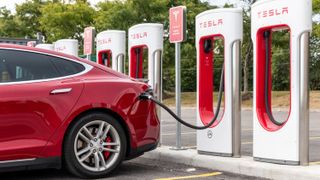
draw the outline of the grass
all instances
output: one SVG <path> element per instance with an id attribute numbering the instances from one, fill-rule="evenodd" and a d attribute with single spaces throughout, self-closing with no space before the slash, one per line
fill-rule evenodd
<path id="1" fill-rule="evenodd" d="M 274 108 L 288 108 L 290 104 L 290 93 L 287 91 L 273 91 L 272 94 L 272 100 L 271 100 L 273 109 Z M 181 95 L 181 100 L 182 106 L 187 107 L 195 107 L 196 105 L 196 92 L 183 92 Z M 310 109 L 320 109 L 320 91 L 311 91 L 310 94 Z M 166 93 L 167 98 L 163 99 L 163 102 L 167 105 L 171 106 L 175 106 L 175 97 L 174 93 Z M 245 108 L 252 108 L 253 99 L 251 97 L 250 99 L 242 101 L 242 107 Z M 217 93 L 218 92 L 214 93 L 214 99 L 216 102 L 217 98 Z"/>

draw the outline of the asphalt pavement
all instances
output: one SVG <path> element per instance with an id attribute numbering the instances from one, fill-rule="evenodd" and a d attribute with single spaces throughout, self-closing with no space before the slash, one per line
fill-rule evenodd
<path id="1" fill-rule="evenodd" d="M 125 162 L 120 166 L 118 170 L 109 177 L 104 178 L 102 179 L 115 180 L 163 180 L 186 179 L 192 179 L 211 180 L 224 180 L 222 179 L 231 180 L 258 180 L 258 178 L 238 175 L 230 173 L 211 170 L 183 165 L 182 164 L 168 163 L 157 161 L 149 160 L 141 157 L 139 158 Z M 52 180 L 74 180 L 79 179 L 62 170 L 39 170 L 35 171 L 27 171 L 19 172 L 1 173 L 0 176 L 1 180 L 41 180 L 45 179 Z"/>

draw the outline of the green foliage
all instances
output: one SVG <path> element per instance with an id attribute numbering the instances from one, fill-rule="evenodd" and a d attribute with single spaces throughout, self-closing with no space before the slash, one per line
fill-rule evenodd
<path id="1" fill-rule="evenodd" d="M 313 12 L 315 13 L 319 13 L 320 11 L 320 0 L 313 0 L 313 5 L 312 3 L 313 7 Z"/>
<path id="2" fill-rule="evenodd" d="M 46 3 L 45 3 L 40 0 L 31 0 L 33 1 L 28 1 L 20 5 L 17 5 L 16 8 L 16 16 L 18 19 L 20 23 L 23 28 L 20 30 L 23 30 L 25 36 L 27 36 L 31 38 L 35 38 L 37 32 L 41 32 L 41 27 L 39 22 L 39 18 L 40 18 L 42 14 L 40 10 Z"/>
<path id="3" fill-rule="evenodd" d="M 290 37 L 290 33 L 287 31 L 277 31 L 272 33 L 272 62 L 271 60 L 272 66 L 272 89 L 278 91 L 284 90 L 288 91 L 290 87 Z"/>
<path id="4" fill-rule="evenodd" d="M 313 23 L 313 36 L 318 37 L 316 38 L 320 38 L 320 25 L 318 21 L 317 23 Z M 313 14 L 318 14 L 319 16 L 320 12 L 320 0 L 313 0 Z"/>
<path id="5" fill-rule="evenodd" d="M 320 46 L 320 38 L 315 37 L 313 36 L 310 40 L 310 49 L 311 55 L 309 67 L 310 71 L 309 76 L 310 74 L 310 88 L 313 90 L 320 90 L 320 70 L 319 72 L 320 66 L 320 50 L 319 52 Z"/>
<path id="6" fill-rule="evenodd" d="M 58 2 L 51 2 L 47 4 L 40 9 L 42 15 L 39 20 L 41 28 L 46 36 L 48 42 L 52 42 L 64 38 L 73 38 L 79 40 L 79 42 L 82 42 L 82 35 L 84 28 L 93 25 L 93 18 L 95 17 L 96 11 L 85 1 L 78 1 L 74 4 L 65 4 Z"/>
<path id="7" fill-rule="evenodd" d="M 0 36 L 5 37 L 24 37 L 25 34 L 23 30 L 22 26 L 20 22 L 16 16 L 12 15 L 10 11 L 4 7 L 3 7 L 1 8 L 0 9 Z"/>

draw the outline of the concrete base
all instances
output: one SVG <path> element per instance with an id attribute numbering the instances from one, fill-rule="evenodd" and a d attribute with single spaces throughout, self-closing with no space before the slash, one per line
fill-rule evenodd
<path id="1" fill-rule="evenodd" d="M 274 164 L 254 161 L 252 157 L 231 158 L 214 156 L 206 155 L 201 155 L 197 153 L 197 150 L 191 149 L 184 151 L 175 151 L 168 149 L 171 147 L 162 146 L 155 150 L 147 153 L 142 157 L 146 158 L 161 161 L 168 162 L 172 162 L 184 164 L 193 166 L 228 172 L 244 175 L 279 180 L 320 180 L 320 165 L 302 166 L 293 166 Z"/>

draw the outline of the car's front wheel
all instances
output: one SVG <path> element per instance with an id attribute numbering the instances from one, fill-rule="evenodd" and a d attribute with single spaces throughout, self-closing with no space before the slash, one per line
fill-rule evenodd
<path id="1" fill-rule="evenodd" d="M 124 158 L 126 151 L 126 137 L 123 129 L 116 119 L 109 115 L 101 113 L 92 113 L 81 118 L 72 126 L 67 135 L 64 146 L 64 158 L 67 169 L 74 175 L 84 178 L 97 178 L 106 176 L 118 167 Z"/>

